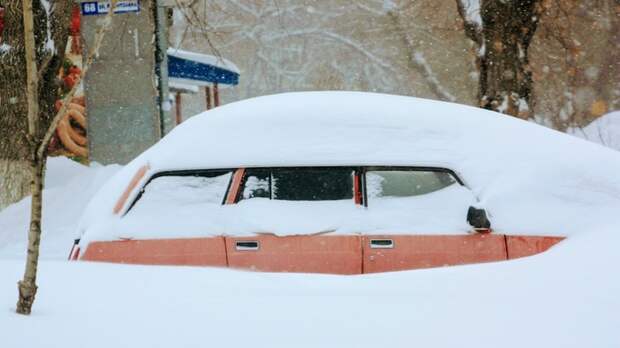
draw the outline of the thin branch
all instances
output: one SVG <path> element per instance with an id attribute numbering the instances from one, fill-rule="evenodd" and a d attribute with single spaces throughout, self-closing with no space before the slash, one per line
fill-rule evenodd
<path id="1" fill-rule="evenodd" d="M 209 33 L 212 30 L 210 29 L 206 18 L 201 18 L 196 10 L 194 5 L 198 3 L 192 2 L 190 6 L 182 4 L 180 0 L 175 0 L 176 8 L 180 11 L 188 25 L 192 27 L 197 28 L 203 36 L 214 55 L 221 59 L 222 56 L 216 46 L 215 46 Z M 203 5 L 206 6 L 206 3 Z"/>
<path id="2" fill-rule="evenodd" d="M 408 62 L 411 67 L 421 74 L 430 89 L 439 99 L 452 102 L 456 101 L 456 97 L 453 95 L 441 84 L 432 70 L 431 66 L 427 63 L 422 52 L 418 51 L 415 46 L 415 43 L 402 27 L 402 22 L 396 11 L 389 11 L 388 15 L 394 25 L 399 33 L 405 46 L 411 51 L 408 55 Z"/>
<path id="3" fill-rule="evenodd" d="M 38 80 L 42 80 L 44 75 L 46 71 L 48 66 L 52 59 L 52 55 L 46 55 L 39 68 L 38 75 L 37 75 Z"/>
<path id="4" fill-rule="evenodd" d="M 77 91 L 79 86 L 85 75 L 98 53 L 100 47 L 104 37 L 105 33 L 109 28 L 111 26 L 114 9 L 118 0 L 111 0 L 110 5 L 110 10 L 106 15 L 101 25 L 97 30 L 95 34 L 94 43 L 88 55 L 78 79 L 75 83 L 70 91 L 63 98 L 61 107 L 52 121 L 40 144 L 36 154 L 39 159 L 42 158 L 60 121 L 66 116 L 69 103 Z"/>
<path id="5" fill-rule="evenodd" d="M 455 0 L 457 5 L 457 9 L 460 16 L 463 21 L 464 29 L 466 36 L 476 43 L 480 48 L 483 44 L 482 31 L 480 25 L 468 19 L 466 12 L 465 6 L 462 0 Z"/>

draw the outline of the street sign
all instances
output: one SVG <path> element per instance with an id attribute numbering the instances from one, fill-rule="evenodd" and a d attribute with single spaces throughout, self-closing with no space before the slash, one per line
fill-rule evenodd
<path id="1" fill-rule="evenodd" d="M 110 7 L 110 1 L 90 1 L 86 2 L 81 2 L 81 9 L 82 15 L 88 16 L 89 15 L 97 15 L 108 14 Z M 114 11 L 114 13 L 140 12 L 140 5 L 139 0 L 123 0 L 121 1 L 117 1 Z"/>

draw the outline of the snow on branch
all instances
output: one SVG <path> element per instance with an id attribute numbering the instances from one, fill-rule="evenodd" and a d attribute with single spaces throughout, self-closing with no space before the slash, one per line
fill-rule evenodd
<path id="1" fill-rule="evenodd" d="M 483 43 L 482 34 L 482 22 L 480 12 L 480 0 L 455 0 L 457 5 L 458 12 L 464 23 L 464 30 L 466 35 L 480 47 L 481 47 Z"/>
<path id="2" fill-rule="evenodd" d="M 55 53 L 56 50 L 54 41 L 52 37 L 51 22 L 51 14 L 52 10 L 50 2 L 46 0 L 40 0 L 41 6 L 45 10 L 46 16 L 46 39 L 44 49 L 50 52 Z"/>

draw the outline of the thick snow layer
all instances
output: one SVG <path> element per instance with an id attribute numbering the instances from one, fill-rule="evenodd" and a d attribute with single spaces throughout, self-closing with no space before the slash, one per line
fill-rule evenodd
<path id="1" fill-rule="evenodd" d="M 378 233 L 403 234 L 414 233 L 419 231 L 428 234 L 463 234 L 472 229 L 466 222 L 467 207 L 475 203 L 469 191 L 457 183 L 448 188 L 428 194 L 414 197 L 380 199 L 367 209 L 353 204 L 352 200 L 322 201 L 282 201 L 257 198 L 242 201 L 235 205 L 221 205 L 221 199 L 209 202 L 200 201 L 201 196 L 194 198 L 192 194 L 185 194 L 177 199 L 168 195 L 159 199 L 139 201 L 133 209 L 122 219 L 116 219 L 110 224 L 101 225 L 101 231 L 91 231 L 88 238 L 98 240 L 112 240 L 122 238 L 135 238 L 139 239 L 158 238 L 191 237 L 213 235 L 230 235 L 239 236 L 260 233 L 272 233 L 278 235 L 327 233 L 353 234 L 362 232 L 366 234 Z"/>
<path id="2" fill-rule="evenodd" d="M 608 147 L 620 151 L 620 111 L 614 111 L 599 117 L 583 128 L 569 129 L 567 132 L 582 138 Z"/>
<path id="3" fill-rule="evenodd" d="M 157 177 L 149 183 L 140 199 L 124 218 L 113 220 L 112 224 L 103 224 L 98 232 L 90 231 L 89 238 L 99 240 L 112 240 L 120 238 L 158 238 L 191 237 L 213 235 L 233 235 L 237 236 L 260 233 L 272 233 L 278 235 L 326 233 L 334 232 L 348 234 L 361 233 L 410 233 L 417 231 L 442 234 L 465 233 L 470 229 L 465 218 L 468 207 L 475 204 L 475 199 L 469 190 L 455 182 L 450 186 L 431 193 L 408 197 L 375 197 L 367 209 L 355 205 L 352 199 L 329 201 L 293 201 L 271 200 L 267 198 L 255 198 L 244 200 L 234 205 L 221 205 L 230 177 L 229 173 L 212 178 L 168 176 Z M 379 194 L 370 191 L 370 196 Z M 369 186 L 372 181 L 369 173 Z M 257 182 L 255 186 L 263 185 Z"/>
<path id="4" fill-rule="evenodd" d="M 199 90 L 199 86 L 194 84 L 188 83 L 184 79 L 170 78 L 169 77 L 168 85 L 170 89 L 176 89 L 174 90 L 179 91 L 182 93 L 198 93 Z"/>
<path id="5" fill-rule="evenodd" d="M 480 0 L 458 0 L 463 2 L 463 5 L 465 10 L 465 14 L 467 21 L 474 23 L 482 27 L 482 21 L 480 11 Z"/>
<path id="6" fill-rule="evenodd" d="M 183 59 L 189 60 L 214 66 L 237 73 L 241 73 L 239 69 L 235 64 L 228 60 L 224 58 L 218 57 L 211 55 L 182 50 L 177 48 L 170 48 L 166 51 L 168 55 L 177 57 Z"/>
<path id="7" fill-rule="evenodd" d="M 116 165 L 104 166 L 93 164 L 89 168 L 64 157 L 54 157 L 48 159 L 46 171 L 43 210 L 41 254 L 44 259 L 66 259 L 75 235 L 78 221 L 90 199 L 103 184 L 107 180 L 119 170 L 120 166 Z M 22 256 L 26 252 L 28 228 L 30 219 L 30 196 L 15 204 L 11 205 L 0 211 L 0 258 Z"/>
<path id="8" fill-rule="evenodd" d="M 206 346 L 257 347 L 547 347 L 609 348 L 620 346 L 618 327 L 620 320 L 620 277 L 615 276 L 620 262 L 618 225 L 592 225 L 590 230 L 558 245 L 546 253 L 515 261 L 435 269 L 356 276 L 254 273 L 221 269 L 190 267 L 133 266 L 74 262 L 45 261 L 40 265 L 39 288 L 33 314 L 28 318 L 13 313 L 17 294 L 15 282 L 22 276 L 23 261 L 0 260 L 0 321 L 2 346 L 14 348 L 60 348 L 86 345 L 90 348 L 127 347 L 202 347 Z"/>
<path id="9" fill-rule="evenodd" d="M 0 54 L 3 54 L 7 52 L 13 48 L 9 45 L 5 43 L 1 43 L 3 44 L 0 44 Z"/>
<path id="10" fill-rule="evenodd" d="M 620 210 L 620 153 L 556 131 L 511 117 L 473 107 L 409 97 L 350 92 L 307 92 L 260 97 L 229 104 L 201 114 L 176 127 L 171 133 L 120 171 L 91 202 L 79 226 L 78 233 L 91 232 L 99 238 L 106 233 L 111 237 L 123 232 L 112 229 L 121 222 L 112 212 L 112 208 L 138 169 L 147 164 L 150 168 L 141 185 L 154 173 L 165 170 L 197 168 L 229 168 L 263 166 L 380 165 L 424 165 L 448 167 L 459 173 L 481 205 L 488 210 L 494 229 L 499 233 L 553 235 L 571 235 L 582 231 Z M 267 231 L 283 231 L 285 227 L 272 220 L 270 225 L 261 225 L 261 231 L 254 230 L 255 224 L 238 225 L 250 228 L 229 232 L 237 234 Z M 315 219 L 317 232 L 324 228 L 338 229 L 331 217 L 326 220 Z M 166 227 L 170 231 L 185 223 L 180 220 Z M 136 188 L 128 201 L 127 206 L 139 192 Z M 461 230 L 455 225 L 448 233 Z M 150 237 L 160 237 L 157 232 Z"/>
<path id="11" fill-rule="evenodd" d="M 598 213 L 593 219 L 584 217 L 602 206 L 588 190 L 606 190 L 605 186 L 584 185 L 584 195 L 593 201 L 579 203 L 586 211 L 564 216 L 564 226 L 589 220 L 589 225 L 543 254 L 514 261 L 370 275 L 351 276 L 257 273 L 201 267 L 174 267 L 119 265 L 63 261 L 69 250 L 75 222 L 86 202 L 105 179 L 118 170 L 118 166 L 94 166 L 87 168 L 62 158 L 53 158 L 49 160 L 46 181 L 42 250 L 38 279 L 39 288 L 32 315 L 27 317 L 14 314 L 17 295 L 16 282 L 22 277 L 29 208 L 28 198 L 0 211 L 0 346 L 14 348 L 62 348 L 86 345 L 90 348 L 127 347 L 203 347 L 207 345 L 266 347 L 437 347 L 580 347 L 604 348 L 620 346 L 618 327 L 620 320 L 620 279 L 617 275 L 620 216 L 615 211 Z M 610 164 L 602 161 L 594 170 L 609 170 Z M 595 155 L 602 147 L 593 145 L 586 148 Z"/>

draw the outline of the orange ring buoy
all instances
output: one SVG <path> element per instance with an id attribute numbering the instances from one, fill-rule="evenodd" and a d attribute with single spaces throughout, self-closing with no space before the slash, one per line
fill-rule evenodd
<path id="1" fill-rule="evenodd" d="M 76 129 L 72 127 L 68 127 L 68 131 L 69 135 L 73 141 L 77 144 L 81 146 L 86 146 L 88 142 L 87 138 L 76 130 Z"/>
<path id="2" fill-rule="evenodd" d="M 85 113 L 85 108 L 81 106 L 78 104 L 70 103 L 69 106 L 66 117 L 69 117 L 79 124 L 82 128 L 87 129 Z"/>
<path id="3" fill-rule="evenodd" d="M 75 130 L 71 125 L 70 120 L 73 120 L 86 130 L 86 118 L 84 115 L 85 109 L 82 105 L 75 103 L 69 103 L 67 113 L 59 123 L 57 127 L 57 134 L 63 146 L 71 152 L 79 156 L 86 157 L 88 156 L 87 142 L 88 142 L 86 137 Z"/>
<path id="4" fill-rule="evenodd" d="M 86 157 L 88 154 L 87 148 L 76 143 L 71 137 L 69 133 L 69 128 L 71 128 L 70 123 L 69 125 L 68 119 L 65 118 L 59 122 L 57 129 L 57 133 L 60 140 L 62 144 L 66 149 L 75 154 L 84 157 Z"/>

